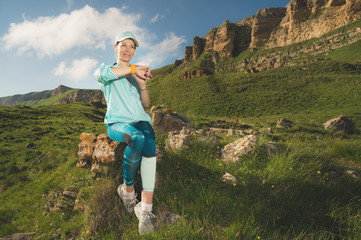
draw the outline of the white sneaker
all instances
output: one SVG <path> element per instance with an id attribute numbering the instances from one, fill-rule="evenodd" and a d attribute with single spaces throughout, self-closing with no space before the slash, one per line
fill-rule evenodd
<path id="1" fill-rule="evenodd" d="M 132 213 L 134 209 L 135 204 L 136 206 L 137 201 L 136 197 L 137 195 L 138 194 L 134 193 L 134 197 L 130 198 L 126 198 L 123 193 L 123 191 L 122 189 L 124 184 L 120 184 L 117 190 L 117 191 L 123 203 L 124 208 L 125 208 L 128 213 Z"/>
<path id="2" fill-rule="evenodd" d="M 141 235 L 150 234 L 154 232 L 153 220 L 155 217 L 151 212 L 143 211 L 142 210 L 140 205 L 141 205 L 140 201 L 134 208 L 134 210 L 135 214 L 139 221 L 138 229 L 140 234 Z"/>

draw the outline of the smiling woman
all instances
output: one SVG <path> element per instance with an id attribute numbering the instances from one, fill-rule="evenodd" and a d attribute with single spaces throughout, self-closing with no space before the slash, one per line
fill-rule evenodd
<path id="1" fill-rule="evenodd" d="M 107 104 L 107 112 L 105 118 L 105 124 L 108 128 L 108 134 L 111 139 L 124 143 L 128 145 L 124 153 L 123 160 L 123 183 L 118 187 L 117 191 L 123 203 L 124 207 L 129 214 L 134 211 L 139 221 L 139 231 L 141 235 L 151 233 L 154 231 L 153 222 L 154 215 L 152 213 L 153 194 L 155 182 L 156 165 L 155 142 L 155 135 L 151 123 L 151 118 L 144 110 L 143 105 L 149 107 L 150 103 L 150 97 L 147 89 L 146 82 L 152 75 L 148 66 L 144 66 L 129 64 L 135 53 L 136 49 L 139 45 L 137 40 L 133 33 L 129 32 L 122 32 L 116 36 L 114 47 L 117 62 L 113 65 L 101 64 L 94 74 L 104 94 Z M 136 205 L 136 196 L 134 188 L 135 177 L 140 165 L 140 169 L 143 189 L 140 203 Z"/>

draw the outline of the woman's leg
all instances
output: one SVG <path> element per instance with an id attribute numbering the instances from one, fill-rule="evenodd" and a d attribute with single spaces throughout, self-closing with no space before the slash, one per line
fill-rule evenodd
<path id="1" fill-rule="evenodd" d="M 152 204 L 154 187 L 155 185 L 156 161 L 156 154 L 155 149 L 156 151 L 155 136 L 154 131 L 149 122 L 140 121 L 134 126 L 141 131 L 144 136 L 144 142 L 143 155 L 140 167 L 142 183 L 143 188 L 142 195 L 142 202 L 148 204 Z"/>
<path id="2" fill-rule="evenodd" d="M 137 171 L 140 163 L 144 145 L 144 140 L 145 138 L 142 132 L 132 125 L 124 123 L 116 123 L 108 126 L 108 134 L 111 139 L 124 143 L 128 145 L 125 150 L 123 158 L 123 167 L 124 189 L 128 192 L 132 192 L 134 189 L 134 182 Z"/>

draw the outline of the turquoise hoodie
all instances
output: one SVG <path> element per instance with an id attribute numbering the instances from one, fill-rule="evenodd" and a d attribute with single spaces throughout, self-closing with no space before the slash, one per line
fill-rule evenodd
<path id="1" fill-rule="evenodd" d="M 94 75 L 97 80 L 104 95 L 107 105 L 107 112 L 104 121 L 105 125 L 109 125 L 113 123 L 119 122 L 130 123 L 135 123 L 141 121 L 147 121 L 151 124 L 151 117 L 145 112 L 141 102 L 140 95 L 140 90 L 138 85 L 134 77 L 131 77 L 130 83 L 125 76 L 118 77 L 110 70 L 113 66 L 103 63 L 95 70 Z M 114 65 L 114 67 L 119 67 L 118 65 Z"/>

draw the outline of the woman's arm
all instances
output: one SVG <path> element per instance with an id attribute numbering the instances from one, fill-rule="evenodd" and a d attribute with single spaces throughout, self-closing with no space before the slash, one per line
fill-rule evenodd
<path id="1" fill-rule="evenodd" d="M 146 66 L 134 65 L 135 69 L 135 75 L 142 79 L 147 80 L 151 79 L 149 77 L 149 75 L 150 71 L 148 66 Z M 131 74 L 131 67 L 125 66 L 123 67 L 112 67 L 111 70 L 117 77 L 125 76 L 126 75 Z"/>
<path id="2" fill-rule="evenodd" d="M 148 107 L 150 106 L 150 96 L 148 90 L 147 91 L 146 81 L 142 79 L 136 75 L 134 74 L 133 76 L 137 82 L 140 89 L 140 95 L 141 101 L 143 106 Z"/>

